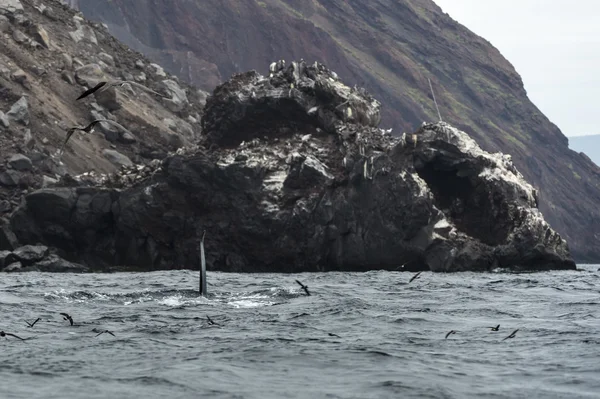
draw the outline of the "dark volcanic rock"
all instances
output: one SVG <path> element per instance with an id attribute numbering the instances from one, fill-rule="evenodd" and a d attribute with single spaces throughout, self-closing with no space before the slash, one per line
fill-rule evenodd
<path id="1" fill-rule="evenodd" d="M 48 247 L 41 245 L 25 245 L 14 250 L 10 258 L 14 257 L 14 260 L 21 262 L 22 265 L 27 266 L 31 265 L 41 260 L 49 254 L 49 250 Z"/>
<path id="2" fill-rule="evenodd" d="M 141 171 L 121 190 L 90 187 L 48 188 L 31 193 L 11 218 L 11 227 L 21 242 L 55 246 L 69 259 L 98 269 L 118 265 L 150 269 L 195 268 L 198 262 L 198 230 L 206 230 L 207 261 L 211 269 L 234 271 L 301 271 L 395 269 L 409 261 L 407 268 L 415 270 L 453 271 L 468 270 L 487 271 L 497 267 L 516 269 L 574 269 L 567 244 L 545 221 L 537 206 L 537 191 L 523 179 L 508 156 L 484 152 L 467 134 L 445 123 L 425 124 L 414 134 L 395 139 L 376 127 L 379 117 L 379 103 L 363 90 L 348 88 L 321 64 L 308 67 L 295 63 L 266 78 L 254 72 L 237 75 L 216 90 L 208 100 L 202 123 L 210 151 L 200 148 L 183 150 L 166 158 L 153 173 Z"/>
<path id="3" fill-rule="evenodd" d="M 45 272 L 60 272 L 64 273 L 68 272 L 73 273 L 77 273 L 88 272 L 90 269 L 83 265 L 67 261 L 61 258 L 56 255 L 51 255 L 46 258 L 38 262 L 33 265 L 38 271 Z"/>
<path id="4" fill-rule="evenodd" d="M 0 226 L 0 250 L 7 250 L 11 251 L 18 247 L 19 243 L 17 238 L 10 228 L 11 227 L 4 225 L 6 226 Z"/>
<path id="5" fill-rule="evenodd" d="M 270 61 L 305 58 L 310 65 L 315 59 L 327 65 L 350 85 L 356 84 L 366 88 L 382 103 L 382 127 L 393 128 L 395 135 L 413 131 L 424 121 L 439 120 L 429 86 L 430 79 L 444 121 L 468 133 L 486 151 L 511 154 L 515 164 L 530 183 L 540 190 L 540 207 L 549 223 L 568 241 L 577 260 L 586 263 L 600 263 L 600 188 L 598 167 L 568 148 L 568 139 L 529 99 L 521 78 L 511 63 L 488 41 L 461 25 L 431 0 L 291 0 L 231 1 L 215 0 L 190 1 L 138 0 L 78 0 L 72 2 L 88 17 L 105 23 L 119 39 L 158 62 L 168 71 L 178 74 L 181 79 L 209 91 L 235 73 L 254 70 L 266 75 Z M 253 107 L 246 100 L 239 105 Z"/>

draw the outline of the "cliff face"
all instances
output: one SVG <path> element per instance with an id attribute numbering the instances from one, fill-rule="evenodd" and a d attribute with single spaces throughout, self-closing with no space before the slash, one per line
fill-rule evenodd
<path id="1" fill-rule="evenodd" d="M 113 34 L 129 45 L 161 63 L 172 73 L 209 91 L 233 73 L 254 69 L 266 74 L 265 66 L 278 59 L 305 59 L 309 64 L 316 60 L 326 63 L 347 83 L 365 87 L 382 103 L 382 127 L 394 127 L 394 135 L 412 131 L 424 121 L 438 120 L 429 89 L 428 77 L 432 82 L 443 119 L 473 136 L 484 150 L 510 153 L 516 165 L 540 192 L 540 208 L 550 223 L 569 243 L 577 261 L 600 261 L 600 242 L 595 238 L 600 232 L 600 214 L 597 206 L 600 201 L 600 169 L 586 158 L 568 149 L 566 137 L 528 99 L 520 77 L 509 62 L 487 41 L 477 36 L 445 14 L 431 0 L 268 0 L 258 1 L 216 0 L 167 2 L 159 0 L 78 0 L 78 6 L 87 17 L 106 23 Z"/>

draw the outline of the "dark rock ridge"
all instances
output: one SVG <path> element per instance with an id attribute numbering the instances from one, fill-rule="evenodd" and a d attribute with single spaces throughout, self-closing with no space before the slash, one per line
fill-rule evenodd
<path id="1" fill-rule="evenodd" d="M 207 102 L 202 123 L 205 132 L 197 146 L 179 150 L 160 163 L 137 172 L 130 166 L 126 177 L 89 176 L 71 180 L 67 187 L 46 188 L 29 194 L 11 219 L 11 227 L 21 243 L 43 243 L 54 248 L 66 259 L 100 269 L 121 265 L 149 269 L 198 268 L 198 230 L 206 230 L 207 263 L 211 270 L 296 272 L 301 271 L 397 269 L 404 264 L 406 270 L 460 271 L 465 270 L 488 271 L 498 267 L 516 270 L 574 269 L 567 243 L 546 222 L 537 207 L 537 192 L 514 167 L 509 155 L 486 153 L 465 133 L 445 123 L 425 124 L 413 134 L 394 138 L 386 130 L 378 129 L 380 104 L 364 90 L 347 86 L 322 64 L 292 63 L 265 77 L 254 71 L 236 75 L 216 89 Z"/>
<path id="2" fill-rule="evenodd" d="M 71 0 L 88 18 L 106 23 L 111 33 L 133 48 L 142 52 L 182 79 L 209 91 L 233 73 L 255 69 L 264 74 L 270 61 L 281 59 L 303 59 L 325 63 L 350 85 L 356 84 L 367 89 L 384 104 L 382 111 L 382 127 L 393 127 L 395 135 L 413 131 L 425 120 L 438 120 L 427 80 L 432 82 L 443 119 L 472 136 L 485 151 L 511 154 L 515 164 L 528 181 L 540 190 L 540 207 L 548 222 L 570 243 L 574 258 L 581 262 L 600 263 L 600 169 L 587 158 L 569 149 L 566 136 L 529 100 L 521 78 L 511 63 L 491 44 L 455 21 L 431 0 L 273 0 L 251 1 L 226 0 L 176 1 L 152 0 Z"/>

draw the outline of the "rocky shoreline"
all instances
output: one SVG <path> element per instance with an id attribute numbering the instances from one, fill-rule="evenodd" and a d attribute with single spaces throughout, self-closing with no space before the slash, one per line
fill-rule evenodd
<path id="1" fill-rule="evenodd" d="M 418 131 L 393 137 L 389 132 L 378 128 L 381 104 L 363 89 L 344 85 L 333 71 L 318 63 L 308 65 L 302 61 L 273 66 L 268 77 L 254 71 L 238 74 L 216 88 L 207 100 L 196 144 L 183 147 L 160 161 L 124 167 L 118 174 L 87 174 L 74 177 L 67 176 L 45 188 L 28 193 L 2 229 L 18 241 L 12 245 L 45 245 L 60 257 L 94 271 L 112 270 L 116 267 L 134 267 L 146 270 L 198 268 L 198 230 L 205 230 L 208 269 L 236 272 L 356 271 L 375 270 L 490 271 L 499 267 L 514 270 L 575 269 L 566 241 L 547 224 L 538 208 L 537 192 L 516 169 L 508 155 L 486 153 L 467 134 L 445 123 L 425 123 Z"/>

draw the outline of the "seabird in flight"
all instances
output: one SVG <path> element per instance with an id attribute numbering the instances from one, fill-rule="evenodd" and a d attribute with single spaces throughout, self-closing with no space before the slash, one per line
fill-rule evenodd
<path id="1" fill-rule="evenodd" d="M 446 334 L 445 339 L 447 339 L 449 335 L 455 334 L 457 332 L 454 330 L 452 330 Z"/>
<path id="2" fill-rule="evenodd" d="M 500 325 L 495 326 L 497 327 L 486 327 L 489 328 L 492 330 L 490 331 L 499 331 L 499 329 Z"/>
<path id="3" fill-rule="evenodd" d="M 21 340 L 26 340 L 16 335 L 9 333 L 5 333 L 4 331 L 0 331 L 0 337 L 4 337 L 11 336 L 17 338 Z"/>
<path id="4" fill-rule="evenodd" d="M 66 138 L 59 152 L 62 155 L 65 146 L 68 141 L 74 133 L 74 132 L 78 130 L 83 132 L 90 133 L 94 131 L 95 125 L 101 122 L 104 122 L 112 124 L 120 128 L 126 132 L 133 135 L 130 131 L 118 123 L 114 121 L 107 119 L 98 119 L 93 121 L 86 126 L 75 126 L 68 129 Z"/>
<path id="5" fill-rule="evenodd" d="M 310 296 L 311 295 L 308 289 L 308 286 L 307 286 L 303 284 L 298 280 L 295 280 L 302 288 L 305 292 L 307 296 Z"/>
<path id="6" fill-rule="evenodd" d="M 418 278 L 419 278 L 419 277 L 422 272 L 423 271 L 421 271 L 417 273 L 409 280 L 409 284 L 410 283 L 414 280 Z"/>
<path id="7" fill-rule="evenodd" d="M 503 341 L 510 338 L 514 338 L 518 330 L 519 332 L 519 329 L 518 329 L 515 330 L 508 336 L 501 341 Z"/>
<path id="8" fill-rule="evenodd" d="M 114 333 L 108 330 L 105 330 L 101 332 L 94 337 L 97 337 L 105 333 L 107 333 L 113 336 L 114 337 L 116 336 L 113 334 Z"/>
<path id="9" fill-rule="evenodd" d="M 130 84 L 131 85 L 142 89 L 150 93 L 152 93 L 163 98 L 169 98 L 164 95 L 150 89 L 145 86 L 133 81 L 123 80 L 125 81 L 114 81 L 110 82 L 102 81 L 95 86 L 83 92 L 76 100 L 79 100 L 88 96 L 93 93 L 105 91 L 113 87 L 121 87 L 126 84 Z"/>
<path id="10" fill-rule="evenodd" d="M 41 318 L 37 318 L 33 323 L 29 323 L 29 322 L 25 320 L 25 321 L 28 325 L 29 328 L 33 327 L 37 322 L 41 320 Z"/>
<path id="11" fill-rule="evenodd" d="M 215 322 L 207 315 L 206 318 L 207 316 L 208 324 L 211 325 L 219 325 L 219 324 Z"/>
<path id="12" fill-rule="evenodd" d="M 64 320 L 69 320 L 71 326 L 73 326 L 74 322 L 71 316 L 66 313 L 60 313 L 60 315 L 62 315 Z"/>
<path id="13" fill-rule="evenodd" d="M 342 338 L 338 335 L 333 333 L 328 333 L 329 336 L 333 337 Z"/>

